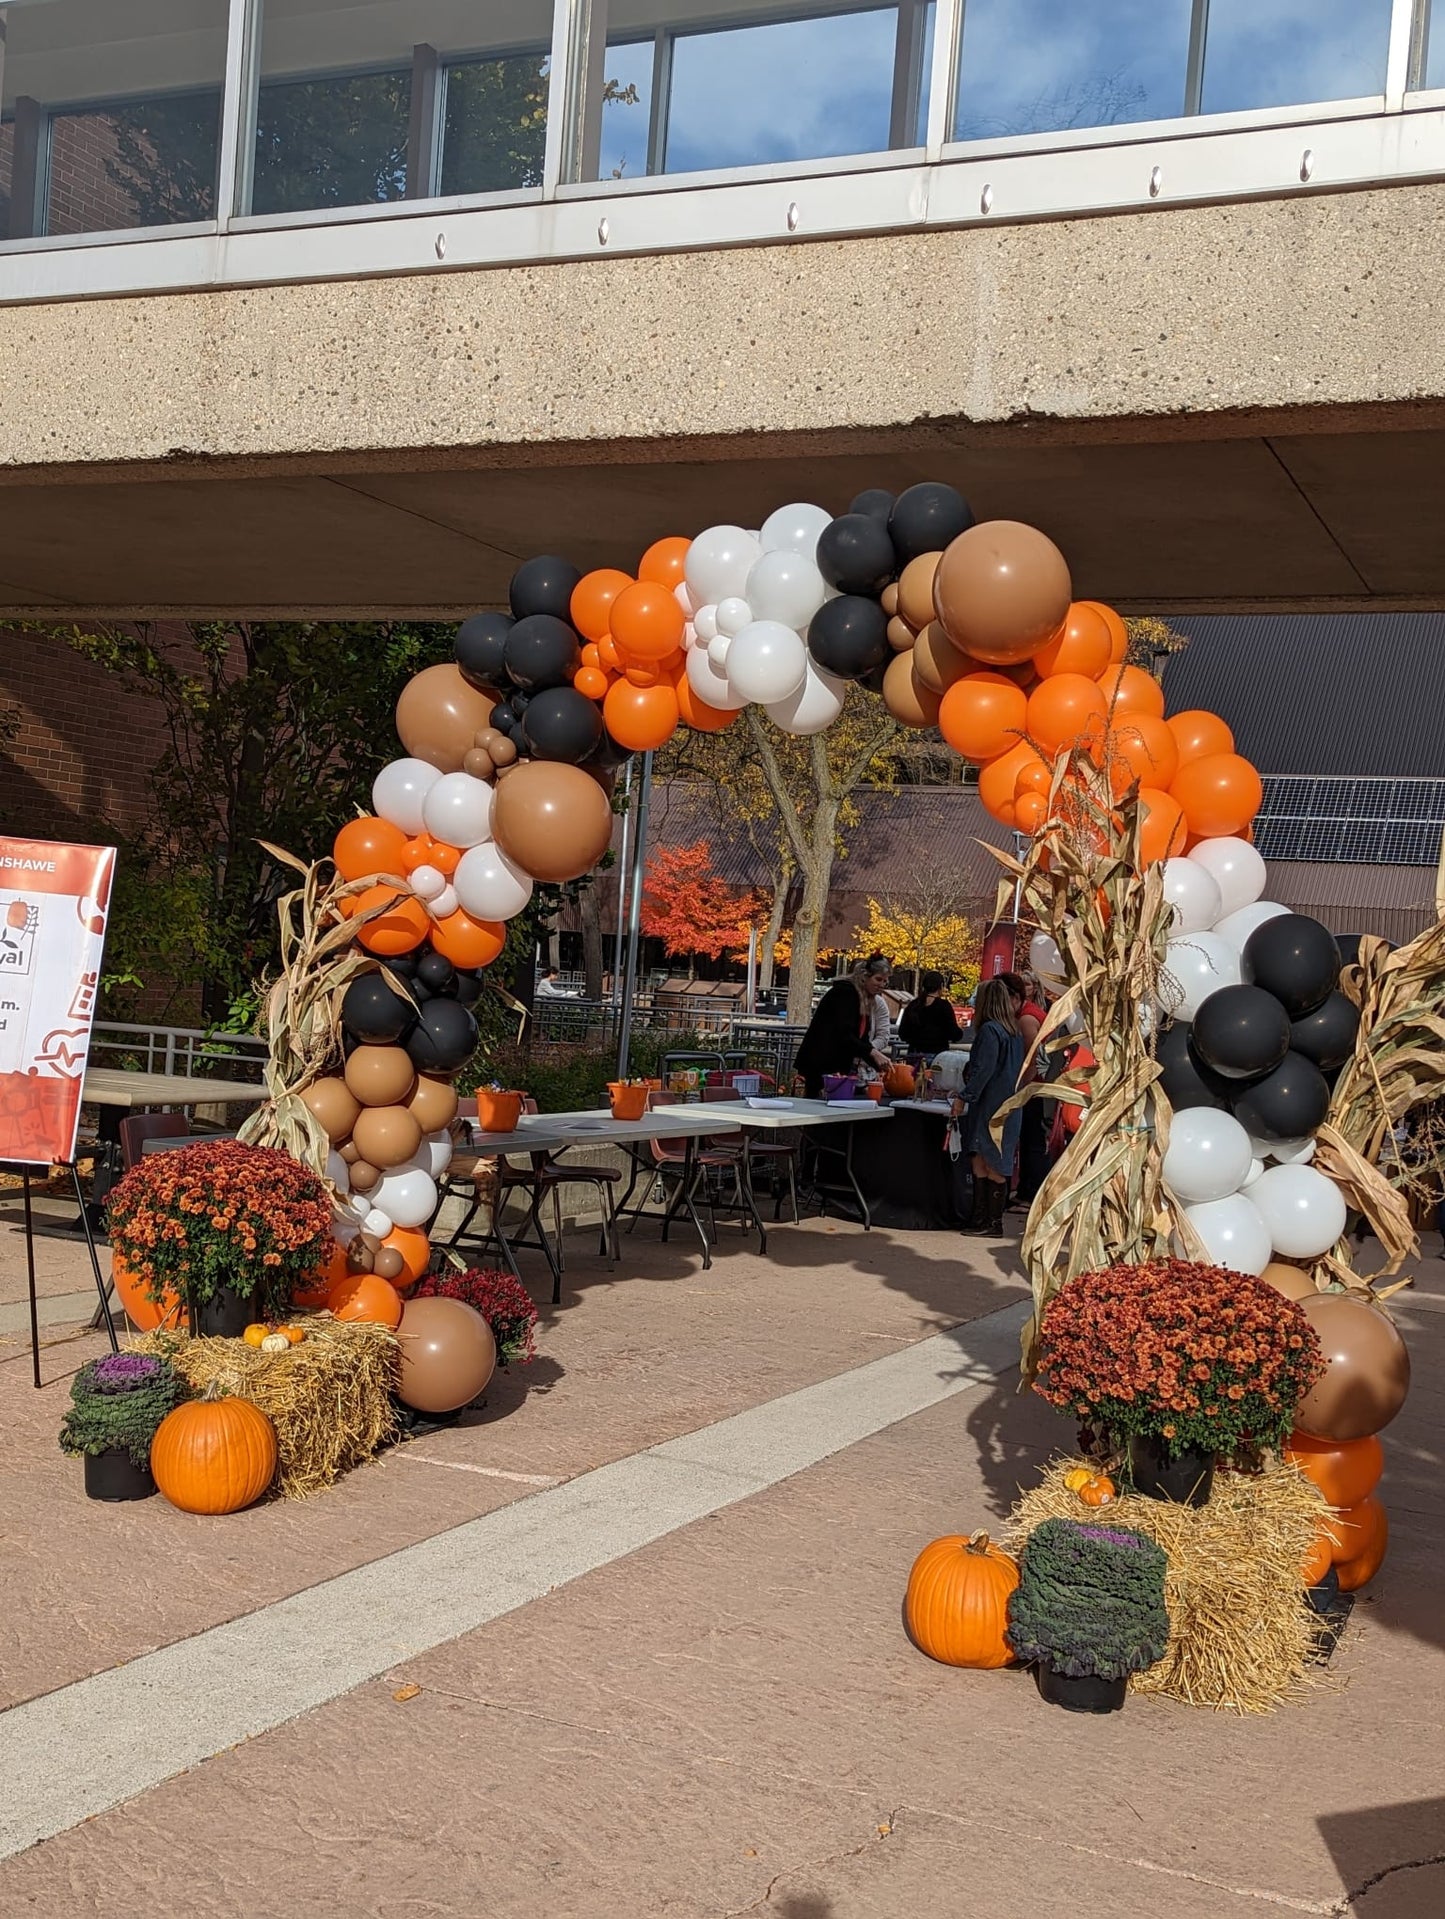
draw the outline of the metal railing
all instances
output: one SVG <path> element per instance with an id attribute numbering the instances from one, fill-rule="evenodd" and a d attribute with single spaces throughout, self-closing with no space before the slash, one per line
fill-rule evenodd
<path id="1" fill-rule="evenodd" d="M 267 1043 L 258 1036 L 136 1023 L 97 1021 L 90 1046 L 93 1065 L 195 1078 L 213 1077 L 260 1082 L 267 1055 Z"/>

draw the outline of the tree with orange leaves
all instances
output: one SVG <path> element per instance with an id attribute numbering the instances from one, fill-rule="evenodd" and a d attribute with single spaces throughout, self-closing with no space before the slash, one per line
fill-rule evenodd
<path id="1" fill-rule="evenodd" d="M 705 838 L 688 845 L 660 848 L 648 858 L 644 876 L 642 930 L 645 936 L 659 939 L 668 953 L 717 959 L 741 945 L 746 949 L 749 927 L 766 918 L 767 906 L 756 889 L 740 889 L 719 878 L 714 872 L 710 842 Z"/>

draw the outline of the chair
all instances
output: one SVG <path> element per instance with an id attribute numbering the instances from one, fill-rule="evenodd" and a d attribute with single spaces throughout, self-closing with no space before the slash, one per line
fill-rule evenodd
<path id="1" fill-rule="evenodd" d="M 766 1134 L 745 1133 L 745 1150 L 749 1163 L 749 1183 L 751 1192 L 751 1166 L 762 1165 L 768 1171 L 770 1187 L 775 1200 L 774 1222 L 781 1220 L 784 1191 L 777 1178 L 780 1170 L 786 1173 L 786 1191 L 791 1203 L 793 1223 L 800 1223 L 798 1179 L 802 1133 L 795 1131 Z M 736 1099 L 736 1091 L 729 1085 L 714 1090 L 711 1086 L 704 1091 L 704 1099 Z M 769 1093 L 776 1092 L 776 1084 L 770 1075 L 762 1074 L 763 1083 Z"/>
<path id="2" fill-rule="evenodd" d="M 128 1116 L 120 1121 L 119 1129 L 122 1169 L 127 1172 L 142 1159 L 146 1142 L 151 1140 L 189 1138 L 193 1130 L 185 1113 L 157 1112 L 143 1112 Z"/>
<path id="3" fill-rule="evenodd" d="M 560 1200 L 561 1189 L 569 1184 L 594 1188 L 599 1202 L 602 1223 L 599 1239 L 599 1254 L 607 1259 L 609 1267 L 615 1265 L 619 1256 L 612 1189 L 623 1176 L 620 1167 L 579 1166 L 558 1160 L 545 1153 L 531 1154 L 531 1175 L 517 1177 L 516 1184 L 520 1187 L 531 1183 L 541 1199 L 550 1191 L 553 1203 L 557 1266 L 565 1271 L 565 1258 Z M 512 1167 L 504 1160 L 503 1191 L 511 1183 Z M 536 1100 L 526 1098 L 523 1111 L 533 1114 L 537 1112 Z"/>

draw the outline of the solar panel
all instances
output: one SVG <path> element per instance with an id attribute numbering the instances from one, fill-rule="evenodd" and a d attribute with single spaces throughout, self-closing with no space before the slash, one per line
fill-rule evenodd
<path id="1" fill-rule="evenodd" d="M 1445 829 L 1445 780 L 1278 776 L 1264 779 L 1264 801 L 1255 826 L 1255 844 L 1266 859 L 1328 863 L 1436 866 Z"/>

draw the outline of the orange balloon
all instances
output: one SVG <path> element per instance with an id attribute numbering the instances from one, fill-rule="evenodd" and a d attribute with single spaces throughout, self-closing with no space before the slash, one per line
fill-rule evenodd
<path id="1" fill-rule="evenodd" d="M 683 583 L 685 559 L 691 543 L 690 539 L 680 536 L 671 536 L 658 540 L 644 553 L 638 567 L 638 580 L 662 584 L 672 590 Z"/>
<path id="2" fill-rule="evenodd" d="M 1020 773 L 1027 767 L 1040 762 L 1040 757 L 1028 740 L 1022 740 L 983 766 L 979 774 L 979 797 L 987 812 L 1002 824 L 1012 827 L 1015 823 L 1015 788 Z"/>
<path id="3" fill-rule="evenodd" d="M 422 865 L 433 864 L 432 853 L 437 844 L 429 833 L 424 831 L 406 840 L 399 870 L 409 875 Z"/>
<path id="4" fill-rule="evenodd" d="M 293 1290 L 292 1305 L 312 1309 L 320 1309 L 326 1306 L 332 1288 L 351 1276 L 347 1261 L 346 1249 L 333 1239 L 329 1244 L 326 1262 L 308 1279 Z"/>
<path id="5" fill-rule="evenodd" d="M 433 840 L 430 863 L 446 877 L 450 877 L 455 873 L 462 856 L 462 850 L 445 843 Z"/>
<path id="6" fill-rule="evenodd" d="M 1105 697 L 1096 681 L 1081 674 L 1063 672 L 1044 679 L 1028 697 L 1027 714 L 1027 733 L 1038 747 L 1050 755 L 1078 746 L 1088 746 L 1102 731 L 1106 713 Z"/>
<path id="7" fill-rule="evenodd" d="M 601 665 L 610 672 L 617 673 L 623 670 L 622 656 L 610 634 L 596 644 Z"/>
<path id="8" fill-rule="evenodd" d="M 610 687 L 604 702 L 604 718 L 608 731 L 617 744 L 630 751 L 655 749 L 665 743 L 675 730 L 679 719 L 679 703 L 671 684 L 637 687 L 623 680 Z"/>
<path id="9" fill-rule="evenodd" d="M 400 1323 L 402 1304 L 395 1287 L 389 1282 L 371 1273 L 349 1274 L 331 1288 L 328 1294 L 328 1306 L 334 1317 L 340 1320 L 377 1323 L 394 1330 Z"/>
<path id="10" fill-rule="evenodd" d="M 620 594 L 633 584 L 632 577 L 616 569 L 599 569 L 585 574 L 574 589 L 570 603 L 572 623 L 586 640 L 600 644 L 608 635 L 611 608 Z"/>
<path id="11" fill-rule="evenodd" d="M 611 608 L 610 629 L 613 640 L 632 663 L 639 665 L 664 659 L 681 645 L 686 623 L 682 608 L 670 588 L 655 581 L 638 581 L 620 593 Z"/>
<path id="12" fill-rule="evenodd" d="M 1111 722 L 1142 717 L 1163 718 L 1165 702 L 1163 689 L 1153 676 L 1138 667 L 1125 664 L 1110 667 L 1098 679 L 1110 711 Z"/>
<path id="13" fill-rule="evenodd" d="M 623 676 L 630 685 L 643 688 L 657 686 L 666 677 L 658 665 L 628 665 Z"/>
<path id="14" fill-rule="evenodd" d="M 401 872 L 408 842 L 405 834 L 394 824 L 373 816 L 365 816 L 347 822 L 336 835 L 333 847 L 333 861 L 344 880 L 353 881 L 377 874 L 395 874 Z"/>
<path id="15" fill-rule="evenodd" d="M 1318 1438 L 1297 1431 L 1292 1433 L 1283 1456 L 1299 1467 L 1332 1506 L 1343 1507 L 1356 1505 L 1371 1494 L 1380 1480 L 1384 1466 L 1383 1448 L 1376 1434 L 1345 1442 Z"/>
<path id="16" fill-rule="evenodd" d="M 111 1283 L 130 1323 L 138 1332 L 149 1332 L 164 1326 L 183 1326 L 185 1316 L 180 1298 L 168 1290 L 159 1302 L 152 1301 L 147 1294 L 145 1276 L 127 1266 L 118 1251 L 112 1248 Z"/>
<path id="17" fill-rule="evenodd" d="M 382 956 L 391 956 L 411 951 L 428 937 L 432 922 L 421 901 L 390 886 L 377 885 L 356 896 L 355 911 L 358 916 L 380 906 L 387 909 L 360 928 L 357 936 L 361 945 L 369 951 Z"/>
<path id="18" fill-rule="evenodd" d="M 1071 606 L 1063 627 L 1057 636 L 1043 645 L 1034 656 L 1033 664 L 1043 680 L 1062 673 L 1076 673 L 1092 679 L 1098 679 L 1111 663 L 1112 634 L 1100 608 L 1089 602 L 1075 602 Z"/>
<path id="19" fill-rule="evenodd" d="M 1337 1510 L 1328 1521 L 1333 1543 L 1332 1550 L 1334 1561 L 1338 1564 L 1357 1559 L 1371 1548 L 1384 1521 L 1384 1508 L 1377 1496 L 1370 1494 L 1356 1504 Z"/>
<path id="20" fill-rule="evenodd" d="M 1028 703 L 1025 693 L 1006 676 L 988 670 L 964 675 L 947 687 L 940 706 L 938 724 L 947 743 L 964 757 L 980 765 L 993 760 L 1019 742 L 1025 727 Z"/>
<path id="21" fill-rule="evenodd" d="M 1252 764 L 1235 753 L 1221 753 L 1190 760 L 1180 767 L 1169 789 L 1182 808 L 1191 834 L 1207 838 L 1236 836 L 1254 820 L 1262 802 L 1262 781 Z"/>
<path id="22" fill-rule="evenodd" d="M 1352 1558 L 1336 1562 L 1336 1574 L 1341 1592 L 1354 1592 L 1367 1583 L 1378 1571 L 1387 1553 L 1389 1534 L 1387 1511 L 1380 1505 L 1370 1543 Z"/>
<path id="23" fill-rule="evenodd" d="M 459 908 L 451 914 L 432 923 L 430 934 L 432 946 L 455 966 L 465 969 L 481 968 L 491 964 L 503 950 L 506 934 L 505 924 L 477 920 Z"/>
<path id="24" fill-rule="evenodd" d="M 581 647 L 580 652 L 582 666 L 598 668 L 602 663 L 598 644 L 589 641 Z"/>
<path id="25" fill-rule="evenodd" d="M 1175 738 L 1180 765 L 1208 756 L 1233 753 L 1235 744 L 1232 731 L 1223 719 L 1207 710 L 1191 709 L 1173 716 L 1166 722 Z"/>
<path id="26" fill-rule="evenodd" d="M 1184 814 L 1178 802 L 1169 792 L 1142 785 L 1139 792 L 1140 818 L 1140 859 L 1145 866 L 1182 853 L 1186 835 Z"/>
<path id="27" fill-rule="evenodd" d="M 1179 767 L 1178 747 L 1166 721 L 1145 716 L 1124 721 L 1109 730 L 1104 746 L 1114 793 L 1121 794 L 1133 783 L 1168 791 Z"/>
<path id="28" fill-rule="evenodd" d="M 1016 801 L 1025 792 L 1037 793 L 1047 799 L 1052 789 L 1053 773 L 1052 765 L 1042 760 L 1037 759 L 1021 769 L 1016 781 L 1015 794 Z"/>
<path id="29" fill-rule="evenodd" d="M 404 1263 L 402 1274 L 393 1283 L 399 1290 L 414 1285 L 426 1271 L 430 1255 L 430 1243 L 426 1232 L 418 1228 L 395 1227 L 381 1242 L 383 1246 L 392 1248 L 401 1254 Z"/>
<path id="30" fill-rule="evenodd" d="M 1048 816 L 1049 811 L 1047 797 L 1035 791 L 1017 792 L 1014 804 L 1015 824 L 1018 830 L 1031 835 L 1036 832 Z"/>
<path id="31" fill-rule="evenodd" d="M 701 732 L 715 732 L 724 730 L 739 718 L 740 709 L 719 709 L 701 700 L 692 687 L 684 667 L 671 679 L 681 721 L 693 730 Z"/>
<path id="32" fill-rule="evenodd" d="M 584 666 L 575 673 L 573 680 L 573 688 L 591 700 L 601 700 L 605 695 L 611 682 L 609 675 L 599 666 Z"/>
<path id="33" fill-rule="evenodd" d="M 1100 616 L 1109 632 L 1110 640 L 1110 665 L 1119 665 L 1125 663 L 1128 647 L 1128 635 L 1124 620 L 1111 606 L 1095 601 L 1087 601 L 1078 603 L 1087 606 Z"/>

